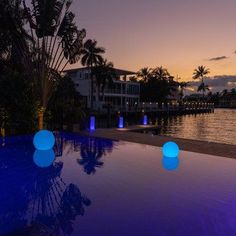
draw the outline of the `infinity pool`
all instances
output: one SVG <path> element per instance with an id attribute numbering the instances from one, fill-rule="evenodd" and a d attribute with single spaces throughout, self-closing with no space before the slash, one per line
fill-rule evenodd
<path id="1" fill-rule="evenodd" d="M 187 236 L 236 235 L 236 160 L 187 152 L 181 152 L 179 160 L 171 162 L 162 157 L 161 149 L 156 147 L 116 141 L 83 137 L 78 135 L 57 132 L 55 149 L 56 159 L 49 168 L 40 168 L 33 161 L 34 150 L 31 136 L 9 138 L 4 141 L 0 139 L 0 235 L 37 235 L 114 236 L 160 236 Z"/>

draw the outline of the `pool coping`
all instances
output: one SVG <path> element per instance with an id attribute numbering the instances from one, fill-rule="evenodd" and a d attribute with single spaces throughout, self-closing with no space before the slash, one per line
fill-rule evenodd
<path id="1" fill-rule="evenodd" d="M 181 150 L 204 154 L 224 157 L 236 159 L 236 145 L 227 144 L 211 142 L 201 141 L 197 140 L 185 139 L 168 136 L 164 136 L 145 134 L 141 133 L 131 132 L 126 129 L 98 129 L 92 132 L 86 131 L 80 133 L 83 135 L 101 138 L 105 138 L 119 141 L 126 141 L 136 143 L 149 145 L 153 146 L 162 147 L 164 143 L 168 141 L 172 141 L 177 142 Z"/>

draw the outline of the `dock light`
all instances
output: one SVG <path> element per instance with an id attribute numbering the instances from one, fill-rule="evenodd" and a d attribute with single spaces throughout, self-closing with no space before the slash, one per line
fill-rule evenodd
<path id="1" fill-rule="evenodd" d="M 41 168 L 46 168 L 52 165 L 55 159 L 55 154 L 53 150 L 54 149 L 49 149 L 51 150 L 36 150 L 34 153 L 33 160 L 36 165 Z"/>
<path id="2" fill-rule="evenodd" d="M 165 157 L 165 155 L 162 160 L 162 164 L 164 169 L 168 171 L 174 171 L 178 169 L 179 165 L 179 159 L 178 157 L 174 158 Z"/>
<path id="3" fill-rule="evenodd" d="M 179 146 L 174 142 L 170 141 L 170 142 L 165 143 L 162 148 L 163 155 L 166 157 L 170 158 L 174 158 L 178 157 L 179 153 Z"/>
<path id="4" fill-rule="evenodd" d="M 40 130 L 40 131 L 36 133 L 33 139 L 33 144 L 36 149 L 41 150 L 47 150 L 52 149 L 55 143 L 55 138 L 52 132 L 47 130 Z"/>
<path id="5" fill-rule="evenodd" d="M 95 129 L 95 122 L 96 124 L 95 118 L 96 117 L 92 116 L 90 118 L 90 131 L 94 131 Z"/>
<path id="6" fill-rule="evenodd" d="M 147 125 L 148 123 L 148 119 L 147 115 L 144 115 L 143 120 L 143 125 Z"/>
<path id="7" fill-rule="evenodd" d="M 121 117 L 119 117 L 119 121 L 118 128 L 124 128 L 124 119 L 121 115 Z"/>

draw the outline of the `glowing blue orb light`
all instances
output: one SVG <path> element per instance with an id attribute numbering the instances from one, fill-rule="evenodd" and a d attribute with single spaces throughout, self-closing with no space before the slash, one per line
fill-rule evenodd
<path id="1" fill-rule="evenodd" d="M 92 116 L 90 118 L 90 131 L 94 131 L 95 129 L 95 118 L 96 117 Z"/>
<path id="2" fill-rule="evenodd" d="M 143 125 L 147 125 L 148 123 L 148 119 L 147 115 L 144 115 L 143 120 Z"/>
<path id="3" fill-rule="evenodd" d="M 118 127 L 120 128 L 124 128 L 124 118 L 123 117 L 119 117 L 119 122 Z"/>
<path id="4" fill-rule="evenodd" d="M 33 141 L 34 147 L 39 150 L 47 150 L 52 149 L 55 143 L 55 138 L 52 132 L 51 132 L 47 130 L 41 130 L 35 134 Z"/>
<path id="5" fill-rule="evenodd" d="M 42 168 L 46 168 L 52 165 L 55 159 L 55 154 L 53 150 L 54 149 L 49 149 L 51 150 L 36 150 L 34 153 L 33 159 L 35 164 L 39 167 Z"/>
<path id="6" fill-rule="evenodd" d="M 166 142 L 162 148 L 163 155 L 166 157 L 173 158 L 174 158 L 178 157 L 179 153 L 179 149 L 178 145 L 174 142 L 167 142 L 167 144 Z"/>
<path id="7" fill-rule="evenodd" d="M 179 165 L 179 158 L 177 157 L 175 158 L 163 157 L 162 162 L 163 168 L 168 171 L 174 171 L 178 169 Z"/>

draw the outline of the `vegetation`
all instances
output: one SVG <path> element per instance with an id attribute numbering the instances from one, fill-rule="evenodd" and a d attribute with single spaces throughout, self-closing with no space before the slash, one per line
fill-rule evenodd
<path id="1" fill-rule="evenodd" d="M 104 90 L 106 85 L 111 86 L 113 83 L 113 79 L 116 78 L 116 74 L 115 72 L 113 63 L 103 59 L 103 60 L 98 63 L 92 70 L 92 74 L 95 76 L 96 80 L 96 89 L 97 93 L 96 97 L 96 101 L 100 101 L 100 99 L 101 93 L 103 98 L 102 100 L 104 100 Z"/>
<path id="2" fill-rule="evenodd" d="M 152 69 L 148 68 L 149 67 L 146 67 L 142 68 L 139 72 L 138 70 L 137 76 L 141 78 L 143 81 L 143 82 L 147 83 L 151 77 L 152 75 Z"/>
<path id="3" fill-rule="evenodd" d="M 79 30 L 75 24 L 74 19 L 75 15 L 69 9 L 72 1 L 67 0 L 51 0 L 45 1 L 39 0 L 35 0 L 28 6 L 24 0 L 12 1 L 8 0 L 4 0 L 1 4 L 0 18 L 2 23 L 0 26 L 1 38 L 1 59 L 6 64 L 9 60 L 20 63 L 18 68 L 12 67 L 11 69 L 25 77 L 28 81 L 27 82 L 31 87 L 31 92 L 33 92 L 34 98 L 28 96 L 29 100 L 35 101 L 39 120 L 39 129 L 43 128 L 44 115 L 47 110 L 50 99 L 63 78 L 62 72 L 67 64 L 71 64 L 75 63 L 80 59 L 80 55 L 83 44 L 83 40 L 86 34 L 84 29 Z M 8 46 L 4 41 L 5 33 L 10 40 Z M 5 67 L 9 70 L 9 65 Z M 21 68 L 20 74 L 18 69 Z"/>
<path id="4" fill-rule="evenodd" d="M 116 76 L 113 63 L 104 59 L 105 48 L 98 46 L 98 41 L 89 39 L 84 42 L 86 35 L 85 29 L 79 29 L 75 23 L 75 16 L 70 10 L 72 0 L 33 0 L 30 5 L 27 0 L 1 0 L 0 5 L 0 125 L 1 130 L 6 128 L 11 133 L 30 133 L 35 130 L 44 128 L 46 124 L 53 128 L 61 129 L 65 123 L 68 126 L 82 120 L 86 114 L 81 110 L 80 97 L 74 86 L 73 81 L 62 73 L 68 64 L 74 64 L 81 60 L 81 64 L 88 67 L 92 72 L 91 89 L 91 102 L 90 107 L 93 111 L 94 93 L 94 85 L 97 92 L 95 97 L 97 102 L 104 100 L 104 87 L 111 84 Z M 184 91 L 188 84 L 171 75 L 167 69 L 161 66 L 154 68 L 144 67 L 137 72 L 137 76 L 129 79 L 134 82 L 139 82 L 141 90 L 140 95 L 142 102 L 166 102 L 171 99 L 182 101 L 184 97 Z M 194 70 L 193 79 L 201 81 L 197 91 L 202 93 L 202 97 L 207 100 L 217 102 L 223 98 L 235 97 L 235 90 L 205 95 L 209 88 L 205 83 L 204 79 L 211 72 L 206 67 L 200 66 Z"/>
<path id="5" fill-rule="evenodd" d="M 73 126 L 71 125 L 78 123 L 82 128 L 86 115 L 82 109 L 81 108 L 80 99 L 80 95 L 76 90 L 74 84 L 74 83 L 71 79 L 71 78 L 66 76 L 63 80 L 60 80 L 59 85 L 58 83 L 57 89 L 53 94 L 48 105 L 48 111 L 46 114 L 46 120 L 48 124 L 52 130 L 55 129 L 63 130 L 63 125 L 66 125 L 69 130 L 73 130 Z M 56 124 L 57 126 L 54 125 Z"/>
<path id="6" fill-rule="evenodd" d="M 188 86 L 189 85 L 188 82 L 178 82 L 179 87 L 179 91 L 180 101 L 182 101 L 184 97 L 184 91 Z"/>
<path id="7" fill-rule="evenodd" d="M 208 101 L 212 102 L 214 103 L 216 107 L 235 107 L 236 95 L 236 89 L 234 88 L 233 88 L 229 91 L 226 89 L 220 92 L 212 93 L 208 93 L 207 97 Z"/>
<path id="8" fill-rule="evenodd" d="M 193 79 L 198 80 L 202 81 L 201 82 L 198 88 L 198 92 L 201 92 L 202 90 L 202 95 L 204 98 L 206 91 L 209 91 L 209 86 L 204 83 L 204 79 L 210 72 L 210 70 L 203 66 L 199 66 L 198 68 L 194 70 L 193 77 Z"/>
<path id="9" fill-rule="evenodd" d="M 1 69 L 0 82 L 0 109 L 1 111 L 0 126 L 6 128 L 10 127 L 18 133 L 25 133 L 31 132 L 36 129 L 36 116 L 38 116 L 38 129 L 44 128 L 44 115 L 51 113 L 49 106 L 52 102 L 51 99 L 56 96 L 60 90 L 60 86 L 64 83 L 64 76 L 62 72 L 67 65 L 75 63 L 80 59 L 81 51 L 83 47 L 83 40 L 86 34 L 85 29 L 79 30 L 74 21 L 75 16 L 70 10 L 71 0 L 50 0 L 46 1 L 38 0 L 34 0 L 28 6 L 25 0 L 11 1 L 13 0 L 3 0 L 0 4 L 0 65 Z M 74 94 L 74 89 L 71 85 L 69 93 Z"/>
<path id="10" fill-rule="evenodd" d="M 175 94 L 176 94 L 178 88 L 179 82 L 175 81 L 173 76 L 171 76 L 167 69 L 166 69 L 162 67 L 157 67 L 153 69 L 145 67 L 138 72 L 137 75 L 140 80 L 139 80 L 141 88 L 141 94 L 140 94 L 142 103 L 143 102 L 167 102 L 168 99 Z M 135 81 L 134 77 L 132 80 Z"/>
<path id="11" fill-rule="evenodd" d="M 97 46 L 97 41 L 95 40 L 88 39 L 84 44 L 84 46 L 81 52 L 82 56 L 81 62 L 83 66 L 87 66 L 92 72 L 94 68 L 95 67 L 103 64 L 104 60 L 101 54 L 105 53 L 105 49 Z M 93 102 L 94 82 L 94 78 L 92 78 L 91 83 L 91 96 L 90 100 L 91 104 L 90 103 L 91 111 L 93 108 Z M 93 77 L 93 74 L 92 75 Z"/>
<path id="12" fill-rule="evenodd" d="M 35 129 L 37 124 L 36 122 L 37 114 L 37 102 L 33 93 L 32 87 L 28 80 L 23 71 L 22 72 L 13 70 L 12 69 L 13 66 L 7 68 L 1 69 L 0 80 L 0 106 L 1 110 L 0 119 L 0 127 L 5 128 L 12 133 L 18 133 L 20 134 L 29 133 Z"/>

